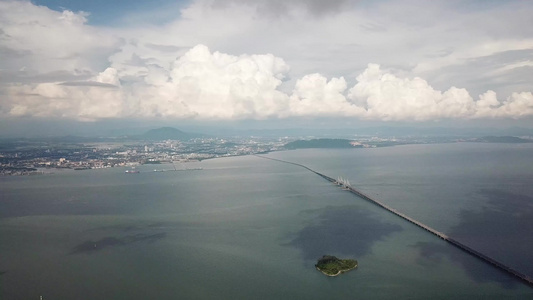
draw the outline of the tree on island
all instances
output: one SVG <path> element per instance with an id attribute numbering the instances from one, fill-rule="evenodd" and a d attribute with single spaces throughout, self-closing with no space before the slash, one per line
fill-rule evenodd
<path id="1" fill-rule="evenodd" d="M 357 260 L 351 259 L 340 259 L 334 256 L 325 255 L 320 258 L 315 266 L 317 270 L 321 271 L 324 274 L 328 276 L 337 276 L 343 273 L 356 268 L 358 264 Z"/>

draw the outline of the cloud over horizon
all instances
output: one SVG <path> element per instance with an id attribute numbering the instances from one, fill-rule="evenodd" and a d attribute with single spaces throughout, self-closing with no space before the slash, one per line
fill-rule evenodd
<path id="1" fill-rule="evenodd" d="M 56 11 L 24 1 L 0 1 L 0 53 L 4 59 L 0 60 L 0 115 L 4 118 L 57 118 L 85 121 L 128 118 L 154 119 L 233 120 L 267 120 L 300 117 L 309 118 L 334 117 L 364 120 L 418 122 L 447 119 L 519 119 L 533 116 L 532 80 L 516 80 L 511 74 L 532 75 L 533 66 L 528 58 L 533 50 L 533 39 L 521 36 L 511 36 L 496 40 L 482 39 L 475 45 L 465 42 L 452 47 L 421 45 L 409 52 L 404 43 L 394 40 L 401 36 L 415 45 L 419 38 L 408 33 L 417 25 L 402 20 L 392 27 L 379 18 L 365 20 L 360 10 L 354 9 L 358 1 L 337 1 L 324 10 L 325 2 L 316 1 L 310 4 L 297 1 L 285 5 L 296 13 L 300 7 L 310 16 L 280 17 L 256 15 L 265 10 L 279 14 L 281 2 L 244 4 L 237 0 L 226 2 L 202 0 L 194 1 L 180 12 L 181 17 L 167 24 L 147 26 L 140 28 L 114 28 L 88 25 L 86 12 Z M 334 31 L 343 26 L 356 28 L 357 38 L 366 44 L 343 43 Z M 382 56 L 369 55 L 383 47 L 385 37 L 392 46 L 398 45 L 398 58 L 385 51 Z M 495 86 L 475 82 L 472 77 L 462 78 L 474 71 L 463 71 L 468 67 L 486 72 L 475 76 Z M 374 13 L 392 9 L 383 3 L 374 8 L 364 8 Z M 286 30 L 286 47 L 282 47 L 279 33 Z M 290 27 L 300 29 L 308 27 L 309 32 L 293 33 Z M 305 44 L 307 49 L 295 55 L 288 51 L 297 51 Z M 266 51 L 255 52 L 255 46 L 264 46 Z M 241 38 L 251 39 L 246 46 L 241 44 Z M 352 24 L 353 16 L 364 19 Z M 439 69 L 455 71 L 442 75 Z M 402 59 L 416 62 L 403 65 Z M 231 19 L 227 9 L 235 12 Z M 419 34 L 426 35 L 423 25 Z M 503 82 L 507 75 L 512 79 L 508 82 Z M 358 59 L 352 61 L 353 51 Z M 324 61 L 323 54 L 332 59 Z M 322 44 L 321 35 L 328 44 Z M 217 25 L 221 30 L 212 31 Z M 312 22 L 320 22 L 320 28 Z M 398 15 L 391 13 L 391 19 Z"/>

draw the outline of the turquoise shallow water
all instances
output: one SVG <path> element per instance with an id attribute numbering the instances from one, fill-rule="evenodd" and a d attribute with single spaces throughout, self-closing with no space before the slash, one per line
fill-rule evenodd
<path id="1" fill-rule="evenodd" d="M 301 168 L 251 156 L 203 161 L 197 164 L 204 170 L 196 171 L 153 173 L 150 166 L 140 166 L 141 174 L 124 174 L 122 169 L 60 172 L 45 176 L 0 178 L 0 299 L 68 299 L 338 299 L 531 299 L 533 289 L 369 203 L 361 200 Z M 529 272 L 532 249 L 530 231 L 533 166 L 531 160 L 533 148 L 527 145 L 447 144 L 443 145 L 419 145 L 374 149 L 338 150 L 302 150 L 271 153 L 267 156 L 303 163 L 332 177 L 343 176 L 369 194 L 423 222 L 478 247 L 499 259 Z M 359 268 L 336 278 L 329 278 L 314 270 L 314 263 L 323 253 L 359 259 Z"/>

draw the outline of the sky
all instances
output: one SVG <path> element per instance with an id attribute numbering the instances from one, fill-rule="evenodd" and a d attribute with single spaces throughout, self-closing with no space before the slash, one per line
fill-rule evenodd
<path id="1" fill-rule="evenodd" d="M 476 126 L 533 126 L 533 1 L 477 1 L 449 0 L 445 1 L 285 0 L 197 0 L 183 1 L 93 0 L 0 0 L 0 135 L 48 122 L 65 122 L 69 128 L 91 124 L 113 124 L 120 127 L 135 122 L 154 123 L 245 124 L 302 124 L 321 127 L 326 120 L 332 126 L 357 126 L 368 123 L 390 125 L 461 124 Z"/>

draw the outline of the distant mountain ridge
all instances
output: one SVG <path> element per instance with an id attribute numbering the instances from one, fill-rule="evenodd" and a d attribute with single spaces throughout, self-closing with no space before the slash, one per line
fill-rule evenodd
<path id="1" fill-rule="evenodd" d="M 206 138 L 212 136 L 203 134 L 182 131 L 172 127 L 162 127 L 160 128 L 152 129 L 145 132 L 145 133 L 133 135 L 127 135 L 112 137 L 82 136 L 70 135 L 60 136 L 25 138 L 0 138 L 0 142 L 25 141 L 39 141 L 44 142 L 67 143 L 79 143 L 102 142 L 117 142 L 140 141 L 144 140 L 149 141 L 176 140 L 184 141 L 196 138 Z"/>
<path id="2" fill-rule="evenodd" d="M 480 138 L 476 139 L 476 141 L 490 143 L 532 143 L 533 141 L 529 139 L 525 139 L 513 136 L 485 136 Z"/>
<path id="3" fill-rule="evenodd" d="M 153 129 L 148 131 L 139 137 L 148 140 L 188 140 L 195 137 L 195 136 L 172 127 L 160 127 L 162 128 Z"/>

